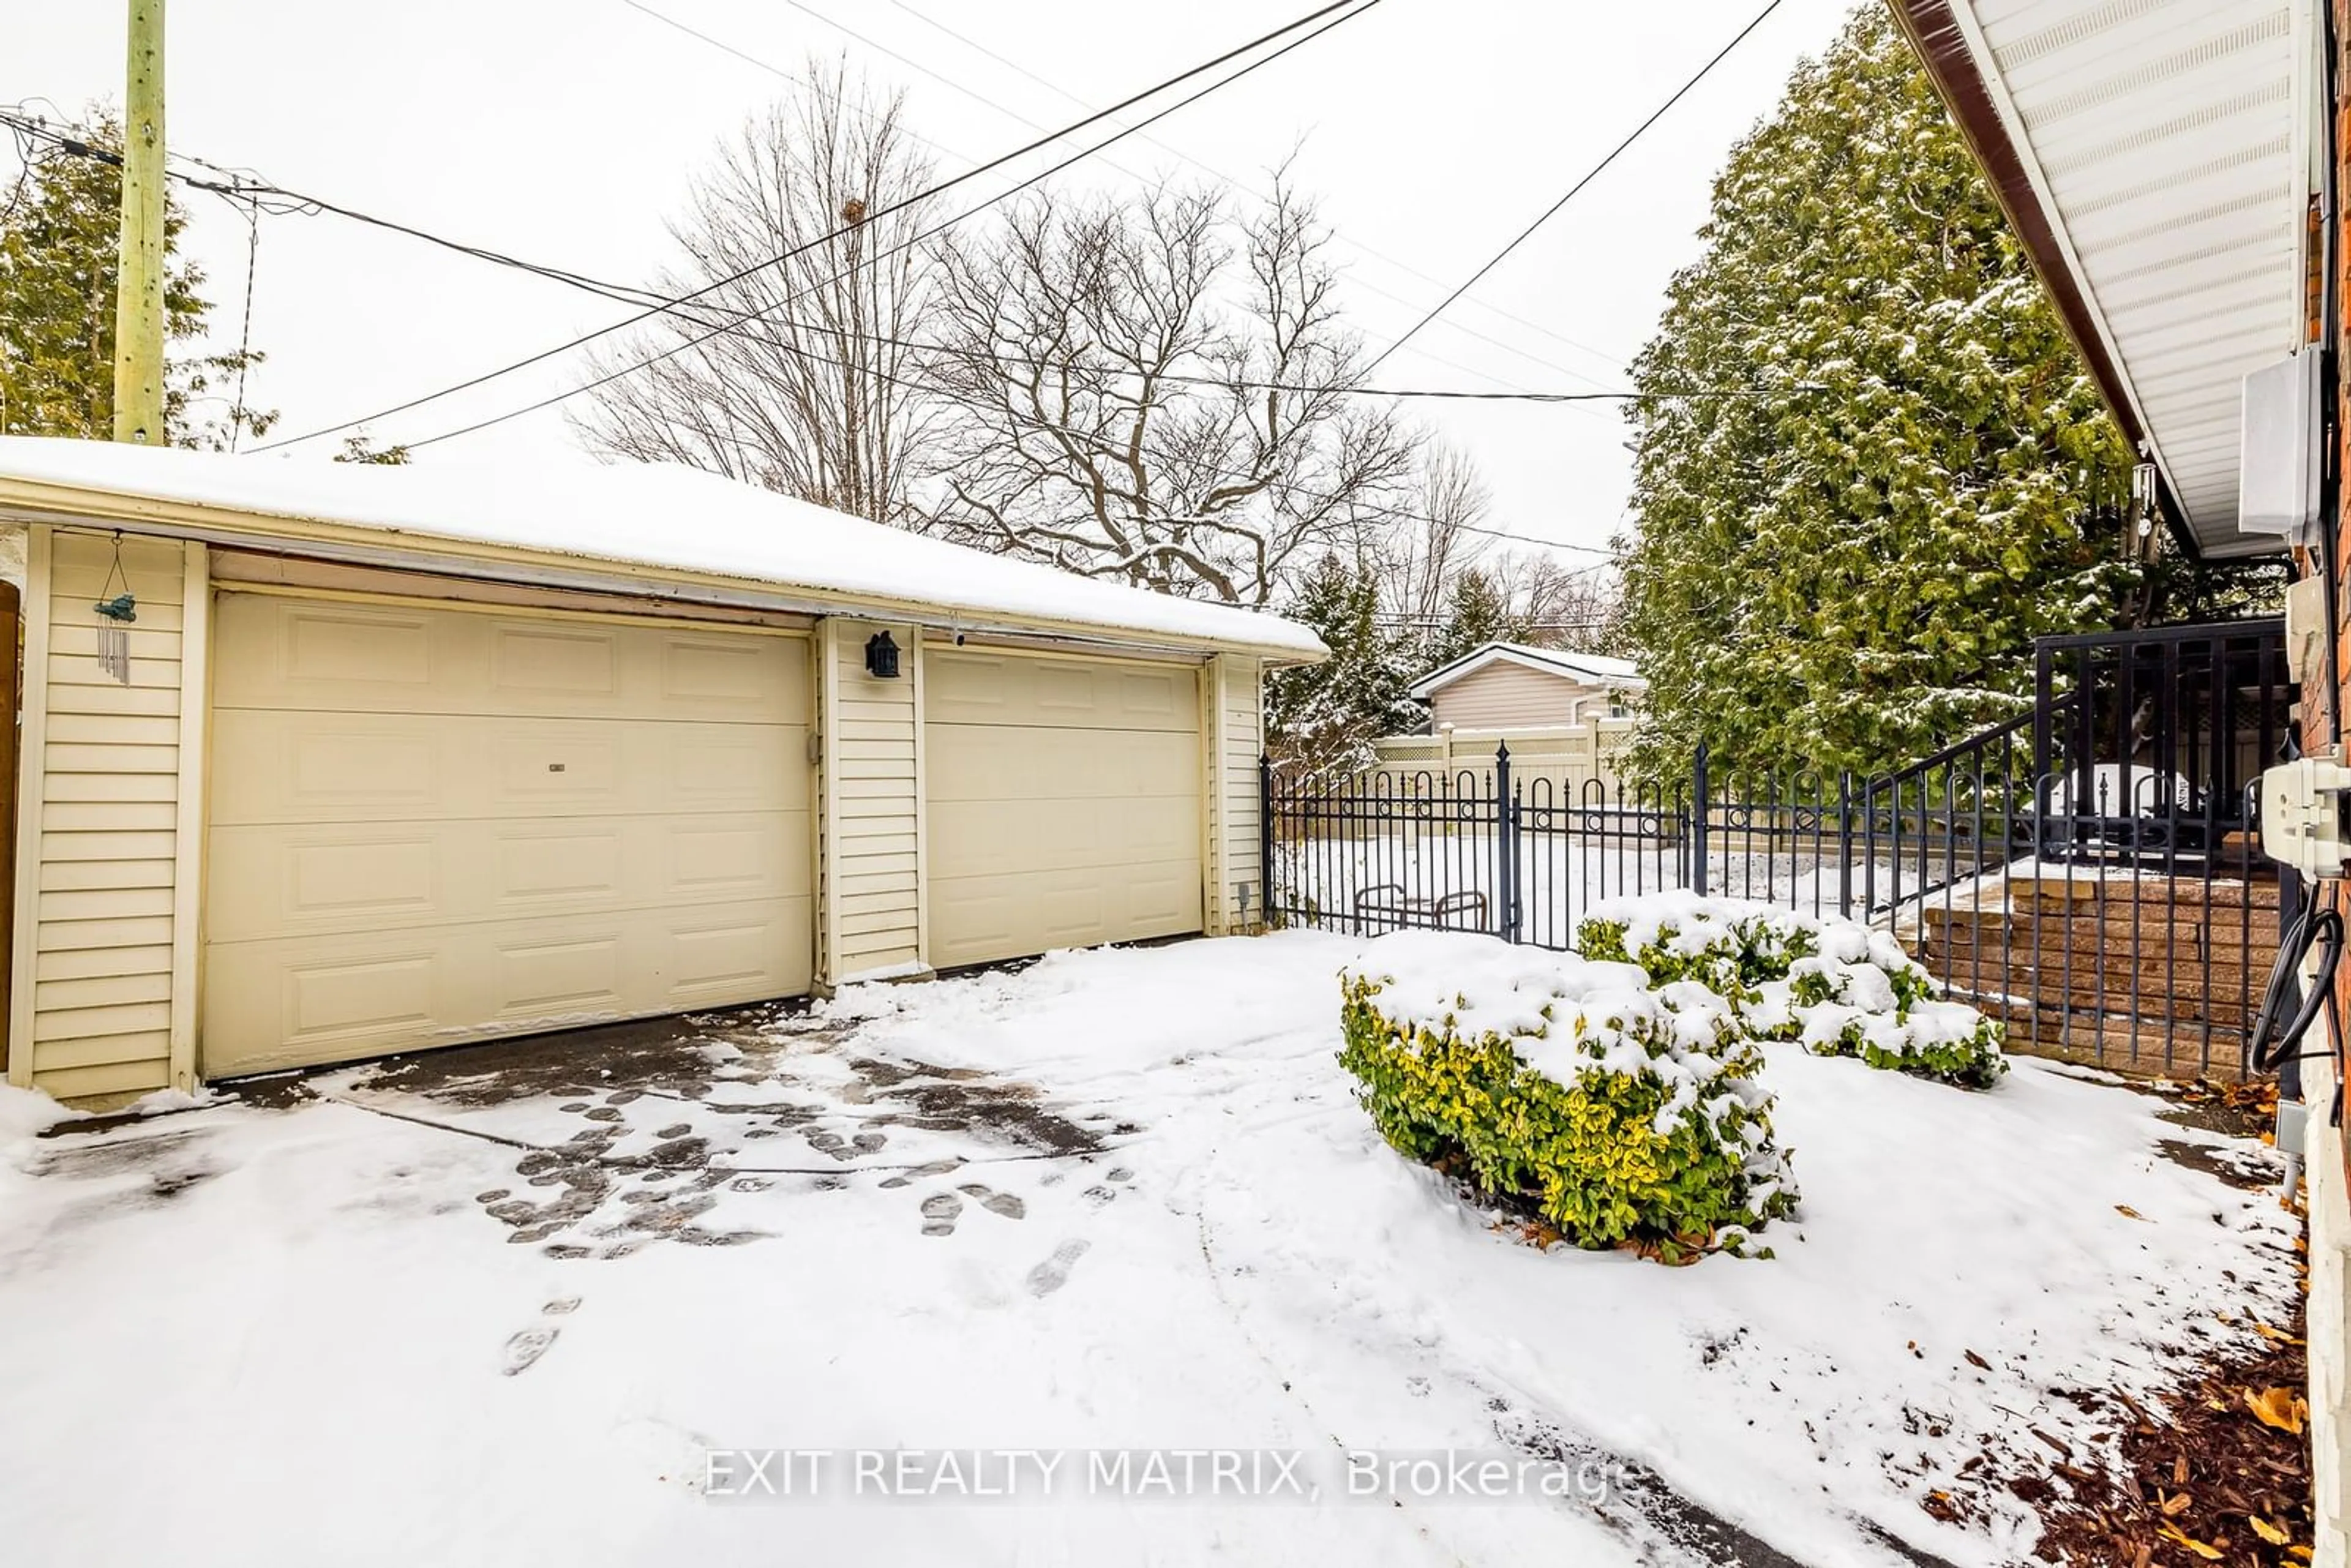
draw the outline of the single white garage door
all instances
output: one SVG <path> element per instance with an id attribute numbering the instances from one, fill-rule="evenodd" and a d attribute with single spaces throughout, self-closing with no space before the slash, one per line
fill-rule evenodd
<path id="1" fill-rule="evenodd" d="M 1202 929 L 1202 764 L 1197 673 L 1190 667 L 932 647 L 925 652 L 925 761 L 931 962 L 941 968 L 1039 953 L 1054 948 L 1193 933 Z"/>
<path id="2" fill-rule="evenodd" d="M 225 592 L 216 600 L 201 1052 L 205 1076 L 224 1076 L 806 992 L 813 961 L 806 638 Z"/>

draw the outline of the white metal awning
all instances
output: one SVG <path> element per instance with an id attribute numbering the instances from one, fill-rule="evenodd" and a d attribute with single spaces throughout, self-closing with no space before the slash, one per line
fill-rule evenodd
<path id="1" fill-rule="evenodd" d="M 2308 337 L 2305 252 L 2318 109 L 2313 99 L 2319 33 L 2312 0 L 1894 0 L 1896 9 L 1980 157 L 2126 433 L 2158 465 L 2173 507 L 2203 555 L 2225 558 L 2279 550 L 2279 538 L 2237 531 L 2240 403 L 2242 377 L 2293 352 Z"/>

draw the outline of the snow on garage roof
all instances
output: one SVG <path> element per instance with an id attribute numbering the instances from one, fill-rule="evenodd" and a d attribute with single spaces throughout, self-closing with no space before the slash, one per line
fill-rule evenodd
<path id="1" fill-rule="evenodd" d="M 80 493 L 36 497 L 43 507 L 123 518 L 123 509 L 99 506 L 106 496 L 233 512 L 253 517 L 379 530 L 412 541 L 494 545 L 579 560 L 611 562 L 874 601 L 935 622 L 958 619 L 979 629 L 990 621 L 1185 640 L 1318 659 L 1328 652 L 1311 630 L 1284 619 L 1226 605 L 1176 598 L 911 534 L 697 470 L 665 465 L 599 465 L 584 459 L 457 465 L 391 465 L 218 454 L 53 438 L 0 437 L 0 489 L 24 506 L 29 490 Z M 144 509 L 130 517 L 168 521 Z"/>

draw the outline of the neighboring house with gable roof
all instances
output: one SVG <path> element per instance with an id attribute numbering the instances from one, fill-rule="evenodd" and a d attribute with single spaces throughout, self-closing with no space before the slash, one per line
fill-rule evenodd
<path id="1" fill-rule="evenodd" d="M 1489 643 L 1431 672 L 1411 688 L 1411 695 L 1430 704 L 1430 732 L 1441 734 L 1448 729 L 1506 731 L 1567 727 L 1625 715 L 1646 689 L 1632 661 L 1510 643 Z"/>

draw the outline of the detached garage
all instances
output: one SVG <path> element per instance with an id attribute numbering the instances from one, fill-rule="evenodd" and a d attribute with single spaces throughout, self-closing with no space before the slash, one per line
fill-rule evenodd
<path id="1" fill-rule="evenodd" d="M 1261 671 L 1323 653 L 1301 627 L 960 549 L 683 469 L 584 466 L 488 473 L 287 462 L 69 442 L 0 438 L 0 528 L 23 546 L 25 655 L 6 1000 L 8 1081 L 89 1103 L 277 1070 L 786 996 L 1090 944 L 1244 930 L 1260 907 L 1256 779 Z"/>

